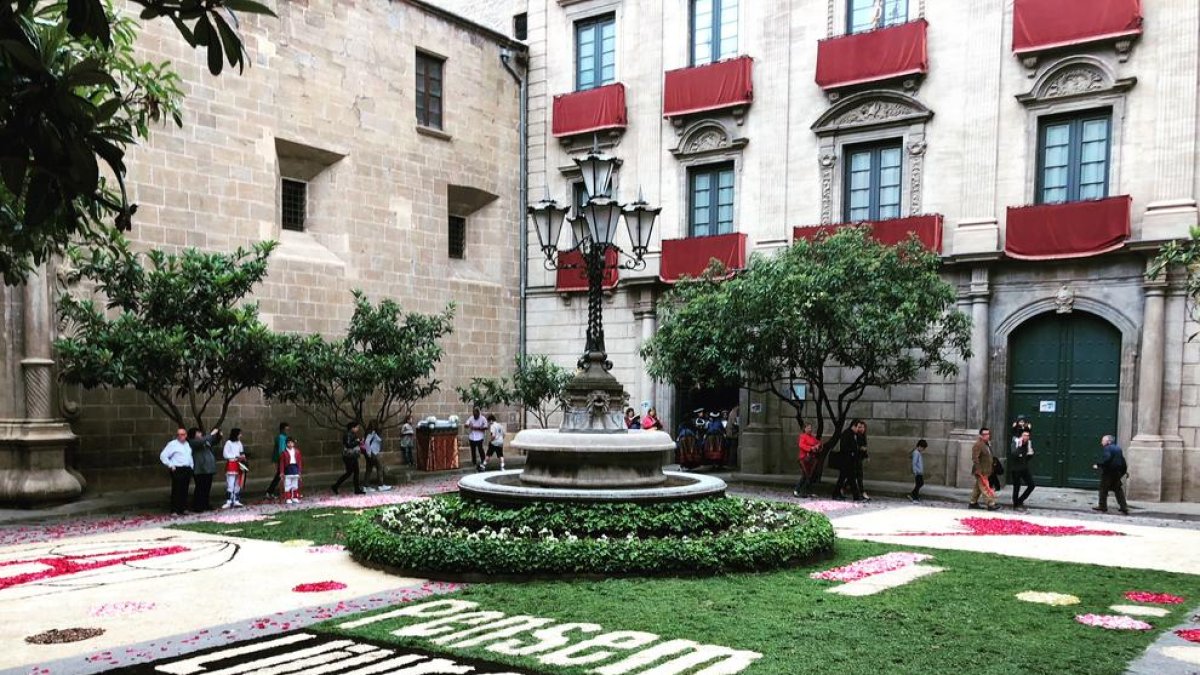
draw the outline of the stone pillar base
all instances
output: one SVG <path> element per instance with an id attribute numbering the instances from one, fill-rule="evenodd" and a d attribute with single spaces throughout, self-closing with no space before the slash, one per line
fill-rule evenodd
<path id="1" fill-rule="evenodd" d="M 946 467 L 946 484 L 953 487 L 962 488 L 968 488 L 974 485 L 972 453 L 972 447 L 979 437 L 978 430 L 956 429 L 951 431 L 947 448 Z"/>
<path id="2" fill-rule="evenodd" d="M 65 466 L 66 448 L 77 440 L 66 421 L 0 420 L 0 505 L 26 508 L 70 501 L 79 497 L 83 490 L 83 484 Z"/>
<path id="3" fill-rule="evenodd" d="M 1198 221 L 1197 201 L 1190 199 L 1180 199 L 1178 200 L 1166 200 L 1150 203 L 1142 220 L 1141 241 L 1154 241 L 1185 238 L 1190 236 L 1190 228 L 1196 226 Z"/>
<path id="4" fill-rule="evenodd" d="M 1167 500 L 1168 495 L 1164 494 L 1165 462 L 1173 452 L 1168 449 L 1170 439 L 1159 436 L 1147 435 L 1139 435 L 1134 437 L 1125 453 L 1129 473 L 1128 490 L 1128 498 L 1132 500 L 1160 502 Z"/>

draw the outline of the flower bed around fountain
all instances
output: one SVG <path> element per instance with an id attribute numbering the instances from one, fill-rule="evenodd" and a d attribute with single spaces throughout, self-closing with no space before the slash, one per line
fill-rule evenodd
<path id="1" fill-rule="evenodd" d="M 708 575 L 737 571 L 759 571 L 794 566 L 832 553 L 836 536 L 827 517 L 787 504 L 723 497 L 683 502 L 647 504 L 595 504 L 539 503 L 519 508 L 502 508 L 454 496 L 400 504 L 368 512 L 355 520 L 347 531 L 347 547 L 360 562 L 392 568 L 401 573 L 438 579 L 507 576 L 514 577 L 603 576 L 675 576 Z"/>

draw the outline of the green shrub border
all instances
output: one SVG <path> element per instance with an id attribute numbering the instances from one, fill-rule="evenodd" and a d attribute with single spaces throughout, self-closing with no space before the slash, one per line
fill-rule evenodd
<path id="1" fill-rule="evenodd" d="M 455 581 L 603 576 L 703 576 L 734 572 L 764 571 L 799 565 L 832 554 L 836 535 L 826 516 L 784 503 L 772 503 L 772 510 L 786 515 L 773 530 L 751 532 L 736 530 L 685 536 L 618 538 L 539 539 L 525 538 L 493 539 L 401 534 L 381 523 L 381 514 L 387 509 L 403 508 L 403 504 L 363 513 L 351 523 L 346 532 L 346 546 L 358 562 L 412 576 Z M 542 528 L 538 522 L 526 522 L 535 532 Z"/>

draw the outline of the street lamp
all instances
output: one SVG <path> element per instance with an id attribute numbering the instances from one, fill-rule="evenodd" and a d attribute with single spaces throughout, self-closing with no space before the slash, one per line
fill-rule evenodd
<path id="1" fill-rule="evenodd" d="M 602 314 L 602 285 L 605 270 L 619 269 L 643 270 L 655 223 L 661 208 L 650 207 L 641 196 L 631 204 L 622 204 L 610 195 L 614 175 L 621 162 L 618 158 L 600 154 L 595 148 L 584 157 L 574 159 L 583 177 L 588 200 L 567 220 L 567 210 L 548 196 L 528 209 L 545 259 L 544 266 L 548 270 L 583 269 L 588 283 L 588 320 L 584 353 L 578 361 L 580 372 L 566 389 L 567 413 L 564 417 L 563 431 L 623 431 L 621 408 L 629 397 L 608 371 L 613 367 L 606 354 Z M 560 252 L 558 245 L 564 218 L 568 221 L 573 234 L 573 246 Z M 623 217 L 631 241 L 631 251 L 625 252 L 614 242 Z M 562 262 L 560 253 L 579 252 L 582 262 Z M 610 250 L 616 253 L 615 260 L 608 255 Z"/>

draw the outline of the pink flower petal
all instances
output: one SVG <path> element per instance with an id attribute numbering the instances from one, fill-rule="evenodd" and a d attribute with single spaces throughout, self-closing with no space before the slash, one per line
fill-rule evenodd
<path id="1" fill-rule="evenodd" d="M 1141 631 L 1154 629 L 1152 625 L 1143 621 L 1122 615 L 1106 615 L 1084 614 L 1075 616 L 1076 621 L 1081 624 L 1112 630 L 1137 630 Z"/>
<path id="2" fill-rule="evenodd" d="M 336 581 L 322 581 L 320 582 L 304 583 L 293 587 L 292 591 L 300 593 L 321 592 L 339 590 L 347 588 L 346 584 Z"/>
<path id="3" fill-rule="evenodd" d="M 850 582 L 907 567 L 933 557 L 926 554 L 907 552 L 895 552 L 860 560 L 845 566 L 810 574 L 811 578 L 830 581 Z"/>

